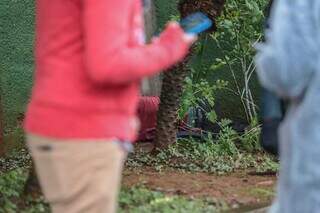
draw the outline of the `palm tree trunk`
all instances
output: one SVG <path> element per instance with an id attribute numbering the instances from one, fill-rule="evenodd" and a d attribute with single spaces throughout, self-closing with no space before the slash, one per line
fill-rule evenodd
<path id="1" fill-rule="evenodd" d="M 184 84 L 184 80 L 189 73 L 187 66 L 186 66 L 189 61 L 191 55 L 193 51 L 192 50 L 188 57 L 181 63 L 172 68 L 167 72 L 164 75 L 161 94 L 161 102 L 159 107 L 155 140 L 155 149 L 163 149 L 176 142 L 176 138 L 178 127 L 178 112 L 180 105 Z M 213 21 L 220 15 L 224 5 L 225 0 L 181 0 L 179 3 L 179 9 L 182 19 L 192 13 L 200 11 L 207 14 Z M 213 32 L 213 31 L 217 30 L 215 24 L 209 31 Z"/>
<path id="2" fill-rule="evenodd" d="M 183 93 L 184 80 L 189 73 L 188 69 L 186 66 L 189 60 L 188 56 L 184 61 L 178 64 L 174 67 L 167 71 L 164 75 L 161 94 L 160 99 L 161 100 L 157 117 L 157 125 L 155 141 L 155 147 L 159 149 L 165 148 L 176 141 L 176 135 L 178 128 L 178 111 L 180 106 L 182 91 Z"/>

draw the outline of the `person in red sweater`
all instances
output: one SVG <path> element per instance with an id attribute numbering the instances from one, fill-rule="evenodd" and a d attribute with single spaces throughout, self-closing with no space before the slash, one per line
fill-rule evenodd
<path id="1" fill-rule="evenodd" d="M 31 100 L 28 107 L 24 124 L 27 139 L 27 143 L 32 155 L 43 192 L 54 213 L 78 213 L 115 212 L 117 196 L 121 176 L 122 166 L 126 155 L 125 144 L 135 140 L 138 126 L 136 116 L 136 110 L 139 98 L 139 90 L 140 80 L 144 77 L 150 76 L 168 68 L 184 58 L 196 37 L 185 34 L 177 23 L 169 23 L 164 31 L 149 44 L 145 44 L 144 39 L 142 8 L 140 0 L 36 0 L 36 8 L 35 77 Z"/>

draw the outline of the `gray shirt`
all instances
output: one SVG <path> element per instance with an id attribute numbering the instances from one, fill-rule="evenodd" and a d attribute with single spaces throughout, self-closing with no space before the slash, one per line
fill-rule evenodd
<path id="1" fill-rule="evenodd" d="M 264 87 L 276 93 L 280 96 L 288 99 L 291 103 L 285 119 L 279 130 L 280 152 L 280 160 L 281 168 L 278 186 L 277 198 L 270 212 L 275 213 L 300 213 L 305 212 L 312 213 L 316 213 L 320 212 L 320 62 L 319 58 L 320 52 L 320 0 L 276 0 L 270 18 L 270 28 L 266 33 L 266 42 L 257 46 L 258 52 L 256 57 L 257 71 L 260 81 Z"/>

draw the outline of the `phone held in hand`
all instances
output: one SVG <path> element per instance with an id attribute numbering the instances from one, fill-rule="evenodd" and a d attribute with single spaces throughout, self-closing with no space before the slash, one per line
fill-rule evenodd
<path id="1" fill-rule="evenodd" d="M 214 22 L 203 13 L 202 12 L 198 12 L 188 16 L 180 21 L 180 25 L 184 30 L 186 33 L 191 34 L 199 34 L 207 30 L 212 27 L 213 23 Z"/>

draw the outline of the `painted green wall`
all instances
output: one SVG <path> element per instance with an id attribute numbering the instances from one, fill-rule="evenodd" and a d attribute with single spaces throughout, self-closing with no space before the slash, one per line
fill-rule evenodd
<path id="1" fill-rule="evenodd" d="M 32 50 L 33 42 L 34 12 L 34 4 L 33 0 L 0 0 L 0 69 L 2 93 L 3 93 L 5 122 L 6 129 L 14 128 L 18 114 L 24 111 L 26 102 L 27 102 L 32 81 L 33 63 L 33 54 Z"/>

